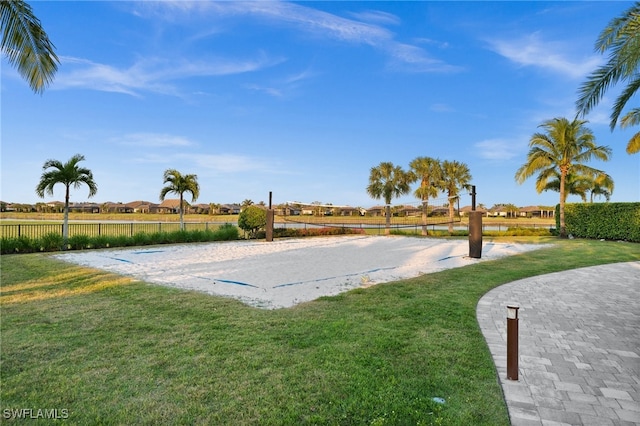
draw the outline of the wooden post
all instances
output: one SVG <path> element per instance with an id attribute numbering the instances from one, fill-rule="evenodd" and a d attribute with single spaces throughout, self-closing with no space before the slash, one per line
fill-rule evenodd
<path id="1" fill-rule="evenodd" d="M 469 257 L 474 258 L 481 258 L 482 252 L 482 212 L 476 211 L 476 194 L 475 185 L 474 185 L 471 192 L 472 200 L 472 210 L 469 214 Z"/>

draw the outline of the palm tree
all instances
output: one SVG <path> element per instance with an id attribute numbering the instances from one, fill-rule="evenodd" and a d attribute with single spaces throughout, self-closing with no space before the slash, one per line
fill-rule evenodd
<path id="1" fill-rule="evenodd" d="M 39 197 L 43 198 L 46 193 L 52 196 L 54 186 L 59 183 L 63 184 L 65 188 L 64 216 L 63 223 L 63 239 L 66 248 L 68 237 L 68 219 L 69 209 L 70 187 L 79 188 L 82 184 L 86 184 L 89 189 L 89 197 L 94 196 L 97 192 L 97 186 L 94 180 L 91 170 L 78 166 L 78 163 L 86 159 L 83 155 L 77 154 L 64 164 L 57 160 L 47 160 L 43 166 L 43 173 L 36 188 L 36 193 Z"/>
<path id="2" fill-rule="evenodd" d="M 610 87 L 621 81 L 628 83 L 617 98 L 610 116 L 610 128 L 614 129 L 623 110 L 629 100 L 636 92 L 640 86 L 640 2 L 636 2 L 632 7 L 627 10 L 619 17 L 614 18 L 600 34 L 595 44 L 595 49 L 601 53 L 609 52 L 609 61 L 590 74 L 586 82 L 582 84 L 579 90 L 579 98 L 577 102 L 578 115 L 583 117 L 596 106 Z M 640 108 L 634 108 L 623 117 L 620 124 L 622 128 L 640 123 Z M 636 133 L 629 142 L 626 149 L 629 154 L 640 152 L 640 133 Z"/>
<path id="3" fill-rule="evenodd" d="M 609 201 L 614 189 L 614 182 L 610 175 L 602 173 L 595 177 L 592 185 L 588 192 L 590 193 L 590 202 L 594 202 L 593 201 L 594 196 L 604 196 L 607 202 Z"/>
<path id="4" fill-rule="evenodd" d="M 381 162 L 377 167 L 373 167 L 370 171 L 369 184 L 366 189 L 368 194 L 373 198 L 378 199 L 384 198 L 385 204 L 385 233 L 387 236 L 390 232 L 390 220 L 391 214 L 390 205 L 392 198 L 396 198 L 404 194 L 410 193 L 410 184 L 412 180 L 412 175 L 406 172 L 399 166 L 395 166 L 390 162 Z"/>
<path id="5" fill-rule="evenodd" d="M 8 1 L 2 0 L 0 4 L 0 20 L 2 36 L 1 47 L 2 52 L 7 58 L 9 63 L 17 68 L 18 73 L 26 80 L 33 91 L 41 94 L 51 82 L 56 72 L 59 61 L 54 51 L 55 46 L 51 43 L 38 18 L 34 15 L 30 6 L 22 0 L 12 0 Z"/>
<path id="6" fill-rule="evenodd" d="M 584 126 L 588 122 L 576 119 L 570 122 L 567 118 L 555 118 L 544 122 L 539 126 L 545 129 L 546 133 L 535 133 L 531 138 L 529 144 L 530 148 L 526 162 L 516 172 L 515 179 L 520 184 L 537 172 L 539 173 L 536 183 L 536 189 L 539 194 L 550 180 L 559 175 L 560 179 L 559 191 L 560 195 L 560 236 L 565 239 L 566 233 L 564 209 L 566 197 L 565 193 L 567 174 L 584 175 L 596 175 L 603 172 L 585 165 L 593 157 L 607 162 L 612 150 L 608 147 L 595 145 L 595 138 L 591 130 Z"/>
<path id="7" fill-rule="evenodd" d="M 613 191 L 614 185 L 613 179 L 607 173 L 602 173 L 595 175 L 579 175 L 568 173 L 565 179 L 565 202 L 568 195 L 579 195 L 583 202 L 587 202 L 587 195 L 590 195 L 590 202 L 593 202 L 593 197 L 599 195 L 604 196 L 608 202 Z M 547 181 L 542 190 L 549 190 L 559 192 L 560 188 L 560 175 L 554 172 L 555 178 Z"/>
<path id="8" fill-rule="evenodd" d="M 169 169 L 164 172 L 164 183 L 168 185 L 161 189 L 160 200 L 164 200 L 168 193 L 174 193 L 179 195 L 180 230 L 184 230 L 184 222 L 183 218 L 184 204 L 184 193 L 187 192 L 191 193 L 192 197 L 192 202 L 196 201 L 199 195 L 199 185 L 197 181 L 197 175 L 193 174 L 182 175 L 180 172 L 174 169 Z"/>
<path id="9" fill-rule="evenodd" d="M 442 164 L 442 178 L 441 189 L 448 195 L 449 218 L 448 231 L 451 235 L 453 232 L 454 205 L 454 200 L 458 198 L 460 190 L 464 189 L 469 190 L 472 177 L 468 166 L 464 163 L 456 161 L 449 161 L 445 160 Z"/>
<path id="10" fill-rule="evenodd" d="M 418 157 L 409 164 L 411 172 L 414 175 L 415 179 L 420 181 L 420 186 L 414 191 L 414 195 L 422 201 L 422 235 L 427 235 L 427 225 L 428 203 L 429 198 L 436 198 L 442 185 L 442 166 L 440 160 L 427 157 Z"/>

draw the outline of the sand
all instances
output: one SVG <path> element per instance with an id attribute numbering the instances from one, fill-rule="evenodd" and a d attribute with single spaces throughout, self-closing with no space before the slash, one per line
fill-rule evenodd
<path id="1" fill-rule="evenodd" d="M 343 236 L 280 240 L 275 242 L 255 241 L 242 241 L 176 245 L 129 249 L 115 249 L 68 253 L 54 256 L 65 261 L 129 276 L 148 282 L 238 299 L 251 306 L 268 309 L 285 308 L 323 296 L 335 295 L 356 288 L 405 279 L 450 268 L 454 268 L 534 250 L 544 245 L 484 242 L 481 259 L 468 258 L 469 245 L 467 240 L 447 240 L 431 238 L 412 238 L 396 236 Z"/>

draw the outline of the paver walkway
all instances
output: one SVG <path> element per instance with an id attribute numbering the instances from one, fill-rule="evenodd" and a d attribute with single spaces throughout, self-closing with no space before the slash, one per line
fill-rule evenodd
<path id="1" fill-rule="evenodd" d="M 477 318 L 494 359 L 513 425 L 640 425 L 640 261 L 591 267 L 533 277 L 513 282 L 494 289 L 481 298 L 477 307 Z M 506 379 L 506 305 L 512 302 L 519 304 L 519 381 Z"/>

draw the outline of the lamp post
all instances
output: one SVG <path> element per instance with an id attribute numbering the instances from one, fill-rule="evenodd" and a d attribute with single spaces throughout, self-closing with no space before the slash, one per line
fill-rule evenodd
<path id="1" fill-rule="evenodd" d="M 507 307 L 507 379 L 512 380 L 518 380 L 518 312 L 519 306 L 515 304 L 509 304 Z"/>

